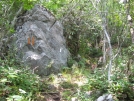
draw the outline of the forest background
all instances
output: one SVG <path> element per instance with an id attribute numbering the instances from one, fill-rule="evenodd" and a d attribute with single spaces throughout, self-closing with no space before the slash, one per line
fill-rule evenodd
<path id="1" fill-rule="evenodd" d="M 66 101 L 71 101 L 71 99 L 75 97 L 81 101 L 95 101 L 95 99 L 101 95 L 106 93 L 110 94 L 114 97 L 115 101 L 134 101 L 134 64 L 133 60 L 134 56 L 134 21 L 133 23 L 134 15 L 134 0 L 0 0 L 0 38 L 2 42 L 3 37 L 7 37 L 7 38 L 15 32 L 15 25 L 18 16 L 22 14 L 27 10 L 31 9 L 37 3 L 45 7 L 49 10 L 55 15 L 56 19 L 61 21 L 64 27 L 64 35 L 66 39 L 66 43 L 72 57 L 68 62 L 68 67 L 63 67 L 61 75 L 68 80 L 62 82 L 58 85 L 66 91 L 62 91 L 61 97 Z M 15 55 L 15 51 L 10 50 L 6 47 L 2 47 L 0 55 L 1 56 L 0 63 L 0 99 L 1 101 L 5 99 L 9 101 L 23 101 L 31 101 L 39 99 L 42 91 L 46 91 L 49 95 L 52 90 L 49 89 L 50 84 L 55 84 L 57 76 L 53 74 L 47 77 L 41 78 L 37 75 L 30 72 L 23 64 L 19 64 L 17 60 L 13 58 Z M 91 92 L 92 97 L 85 97 L 86 92 Z M 74 78 L 78 83 L 72 83 Z M 73 91 L 69 90 L 73 89 Z"/>

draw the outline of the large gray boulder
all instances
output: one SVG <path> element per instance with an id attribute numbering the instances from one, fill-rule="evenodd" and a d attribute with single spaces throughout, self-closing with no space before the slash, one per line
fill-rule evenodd
<path id="1" fill-rule="evenodd" d="M 24 14 L 22 16 L 18 17 L 18 20 L 16 24 L 16 34 L 15 32 L 14 37 L 15 41 L 13 43 L 17 50 L 17 57 L 25 64 L 29 66 L 30 66 L 34 73 L 36 73 L 40 75 L 48 75 L 51 73 L 55 73 L 59 72 L 62 67 L 67 65 L 67 60 L 69 56 L 69 52 L 67 48 L 66 49 L 65 40 L 63 34 L 63 27 L 61 23 L 55 19 L 55 17 L 46 9 L 41 6 L 37 5 L 32 9 L 33 10 L 28 11 Z"/>

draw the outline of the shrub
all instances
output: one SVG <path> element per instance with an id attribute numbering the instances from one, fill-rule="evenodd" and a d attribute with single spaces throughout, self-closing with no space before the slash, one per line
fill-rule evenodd
<path id="1" fill-rule="evenodd" d="M 34 96 L 39 90 L 39 81 L 40 79 L 38 75 L 34 74 L 32 74 L 30 70 L 29 71 L 28 67 L 25 67 L 21 64 L 14 58 L 12 57 L 15 57 L 15 54 L 9 54 L 3 59 L 0 58 L 0 98 L 3 98 L 1 99 L 0 100 L 4 99 L 8 99 L 8 101 L 12 101 L 14 99 L 18 101 L 27 101 L 29 99 L 33 99 L 36 97 Z M 9 51 L 12 53 L 14 52 Z"/>

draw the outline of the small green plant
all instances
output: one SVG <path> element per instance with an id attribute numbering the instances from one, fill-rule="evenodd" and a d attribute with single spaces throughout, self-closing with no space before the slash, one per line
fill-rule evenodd
<path id="1" fill-rule="evenodd" d="M 8 98 L 12 98 L 11 95 L 13 96 L 14 95 L 22 96 L 24 98 L 28 97 L 26 96 L 29 95 L 31 92 L 33 95 L 31 97 L 35 94 L 34 93 L 39 91 L 39 81 L 38 77 L 39 78 L 37 75 L 33 74 L 30 73 L 30 72 L 23 70 L 19 68 L 17 69 L 13 67 L 6 67 L 0 66 L 0 71 L 1 73 L 0 78 L 1 76 L 0 83 L 0 96 L 3 96 L 7 98 L 10 97 Z"/>
<path id="2" fill-rule="evenodd" d="M 40 77 L 38 75 L 34 74 L 32 74 L 32 72 L 27 68 L 29 67 L 24 67 L 19 61 L 15 59 L 15 52 L 13 52 L 9 51 L 8 53 L 7 51 L 7 55 L 3 58 L 5 59 L 1 58 L 0 59 L 0 98 L 5 99 L 7 99 L 7 101 L 12 101 L 14 99 L 16 101 L 28 101 L 30 99 L 34 99 L 35 97 L 36 92 L 40 92 L 39 91 L 40 82 L 39 84 Z"/>
<path id="3" fill-rule="evenodd" d="M 98 90 L 104 93 L 108 92 L 107 91 L 108 85 L 106 74 L 103 73 L 99 71 L 100 72 L 95 72 L 97 73 L 92 75 L 94 76 L 90 76 L 89 79 L 90 90 Z"/>

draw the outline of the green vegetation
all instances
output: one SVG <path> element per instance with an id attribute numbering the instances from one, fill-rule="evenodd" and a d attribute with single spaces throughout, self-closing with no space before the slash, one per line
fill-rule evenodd
<path id="1" fill-rule="evenodd" d="M 30 0 L 1 0 L 0 3 L 0 39 L 5 36 L 8 36 L 14 32 L 15 25 L 17 17 L 33 7 L 37 3 L 41 4 L 48 9 L 55 15 L 58 20 L 61 20 L 64 27 L 64 35 L 66 39 L 67 45 L 72 57 L 68 62 L 68 67 L 64 67 L 61 73 L 56 75 L 52 74 L 49 76 L 41 78 L 37 75 L 32 73 L 29 68 L 24 66 L 20 63 L 14 58 L 16 53 L 13 51 L 8 50 L 8 48 L 3 46 L 0 55 L 0 101 L 43 101 L 48 100 L 51 94 L 51 98 L 55 93 L 60 99 L 60 94 L 63 101 L 70 101 L 73 99 L 78 99 L 81 101 L 93 101 L 103 94 L 108 93 L 112 94 L 115 100 L 116 101 L 134 101 L 134 64 L 133 60 L 134 56 L 133 33 L 130 32 L 131 27 L 134 31 L 133 25 L 134 13 L 134 1 L 132 0 L 125 4 L 119 4 L 118 0 L 101 0 L 97 2 L 94 0 Z M 128 15 L 132 17 L 131 21 L 127 20 Z M 108 42 L 110 37 L 110 46 Z M 110 49 L 113 52 L 110 55 Z M 111 60 L 112 64 L 109 64 Z M 111 44 L 112 50 L 110 47 Z"/>

